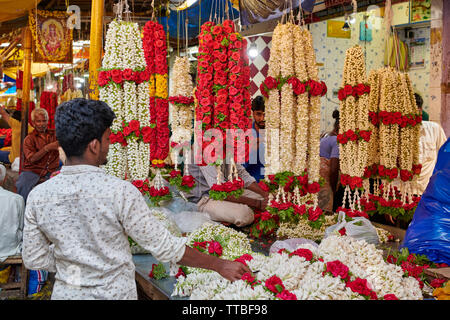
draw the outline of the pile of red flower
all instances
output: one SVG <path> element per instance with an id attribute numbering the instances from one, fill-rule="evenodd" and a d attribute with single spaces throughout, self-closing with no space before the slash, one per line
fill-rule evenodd
<path id="1" fill-rule="evenodd" d="M 180 170 L 173 170 L 169 173 L 169 177 L 168 180 L 171 185 L 175 185 L 180 190 L 185 192 L 189 192 L 196 185 L 194 177 L 191 175 L 182 175 Z"/>
<path id="2" fill-rule="evenodd" d="M 173 96 L 168 98 L 169 102 L 175 105 L 180 106 L 192 106 L 194 103 L 194 98 L 192 97 L 188 98 L 190 97 L 181 96 L 181 95 L 179 96 Z"/>
<path id="3" fill-rule="evenodd" d="M 98 85 L 101 87 L 108 85 L 111 82 L 122 86 L 125 81 L 131 81 L 137 84 L 144 82 L 149 81 L 150 77 L 150 73 L 146 70 L 140 71 L 134 71 L 128 68 L 123 70 L 119 69 L 103 70 L 99 72 L 98 79 Z"/>
<path id="4" fill-rule="evenodd" d="M 172 199 L 172 195 L 168 187 L 163 187 L 159 189 L 154 187 L 155 186 L 150 186 L 151 184 L 148 178 L 144 180 L 136 180 L 132 181 L 132 184 L 139 189 L 140 192 L 144 195 L 148 196 L 150 200 L 155 206 L 159 206 L 160 202 L 163 201 Z"/>
<path id="5" fill-rule="evenodd" d="M 8 128 L 9 129 L 1 128 L 0 129 L 0 136 L 5 136 L 5 138 L 3 143 L 3 147 L 6 147 L 11 145 L 12 139 L 12 129 Z"/>
<path id="6" fill-rule="evenodd" d="M 365 94 L 369 94 L 370 92 L 370 86 L 365 84 L 359 83 L 361 84 L 355 85 L 357 86 L 352 86 L 348 84 L 344 86 L 344 88 L 339 89 L 338 94 L 338 99 L 341 101 L 346 99 L 347 97 L 352 96 L 356 98 Z"/>
<path id="7" fill-rule="evenodd" d="M 291 84 L 293 91 L 295 95 L 299 95 L 308 92 L 310 96 L 324 96 L 327 92 L 327 87 L 324 81 L 316 81 L 311 79 L 306 81 L 300 81 L 296 76 L 292 76 L 285 78 L 281 77 L 275 78 L 268 76 L 260 86 L 260 90 L 263 96 L 268 98 L 268 94 L 270 90 L 274 89 L 281 90 L 282 86 L 286 83 Z"/>
<path id="8" fill-rule="evenodd" d="M 219 257 L 222 255 L 223 249 L 222 245 L 217 241 L 203 241 L 199 242 L 195 240 L 192 246 L 192 247 L 197 250 L 204 253 L 207 253 L 214 256 Z"/>
<path id="9" fill-rule="evenodd" d="M 221 184 L 213 184 L 209 192 L 209 196 L 211 199 L 218 200 L 223 200 L 227 198 L 228 196 L 232 196 L 236 198 L 238 198 L 242 195 L 244 188 L 244 183 L 242 179 L 238 177 L 238 179 L 227 181 Z"/>

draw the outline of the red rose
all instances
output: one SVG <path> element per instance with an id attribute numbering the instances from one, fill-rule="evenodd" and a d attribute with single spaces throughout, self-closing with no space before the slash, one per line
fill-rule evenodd
<path id="1" fill-rule="evenodd" d="M 283 292 L 277 294 L 276 297 L 282 300 L 297 300 L 297 299 L 296 295 L 286 290 L 281 291 Z"/>
<path id="2" fill-rule="evenodd" d="M 133 75 L 133 70 L 132 70 L 128 68 L 123 70 L 123 75 L 122 73 L 124 80 L 131 81 L 135 79 L 133 77 L 134 73 Z"/>
<path id="3" fill-rule="evenodd" d="M 220 26 L 214 26 L 212 31 L 214 35 L 217 35 L 221 33 L 222 31 L 222 27 Z"/>
<path id="4" fill-rule="evenodd" d="M 144 184 L 142 180 L 135 180 L 131 183 L 138 188 L 142 188 L 142 187 Z"/>
<path id="5" fill-rule="evenodd" d="M 294 213 L 300 215 L 302 215 L 306 213 L 306 206 L 305 204 L 298 206 L 300 205 L 293 205 L 294 211 Z"/>
<path id="6" fill-rule="evenodd" d="M 358 137 L 354 131 L 350 129 L 346 131 L 345 134 L 348 138 L 351 141 L 355 141 L 359 138 Z"/>
<path id="7" fill-rule="evenodd" d="M 359 134 L 364 141 L 369 142 L 370 140 L 370 136 L 371 138 L 372 131 L 367 131 L 361 130 L 359 133 Z"/>
<path id="8" fill-rule="evenodd" d="M 140 126 L 140 122 L 136 120 L 131 120 L 129 123 L 129 129 L 130 127 L 131 131 L 135 131 L 139 130 Z"/>
<path id="9" fill-rule="evenodd" d="M 298 176 L 297 179 L 299 183 L 299 184 L 303 185 L 307 185 L 308 183 L 308 175 L 306 174 L 302 176 Z"/>
<path id="10" fill-rule="evenodd" d="M 321 94 L 323 90 L 321 83 L 313 80 L 310 80 L 310 94 L 313 96 L 317 96 L 321 95 Z"/>
<path id="11" fill-rule="evenodd" d="M 356 91 L 359 96 L 360 96 L 364 94 L 366 89 L 364 88 L 367 87 L 363 84 L 361 83 L 356 86 Z"/>
<path id="12" fill-rule="evenodd" d="M 347 96 L 344 89 L 339 89 L 338 94 L 338 98 L 340 101 L 344 100 Z"/>
<path id="13" fill-rule="evenodd" d="M 318 192 L 319 192 L 320 188 L 320 184 L 317 182 L 313 182 L 313 183 L 308 185 L 307 187 L 307 191 L 312 194 L 314 194 Z"/>
<path id="14" fill-rule="evenodd" d="M 311 261 L 313 257 L 313 253 L 308 249 L 300 248 L 290 253 L 289 256 L 290 257 L 295 255 L 300 257 L 304 257 L 306 260 L 307 261 Z"/>
<path id="15" fill-rule="evenodd" d="M 326 271 L 331 273 L 334 277 L 340 277 L 344 280 L 348 278 L 349 274 L 349 268 L 344 264 L 338 260 L 334 260 L 336 261 L 327 262 L 326 267 Z"/>
<path id="16" fill-rule="evenodd" d="M 195 184 L 195 180 L 193 176 L 189 175 L 186 175 L 182 177 L 182 181 L 181 184 L 182 186 L 186 186 L 190 188 L 192 188 Z"/>
<path id="17" fill-rule="evenodd" d="M 269 90 L 277 87 L 278 83 L 276 79 L 270 76 L 266 78 L 264 82 L 267 87 Z"/>
<path id="18" fill-rule="evenodd" d="M 272 276 L 265 281 L 265 285 L 271 292 L 276 293 L 281 293 L 285 288 L 281 280 L 281 279 L 276 276 Z"/>
<path id="19" fill-rule="evenodd" d="M 270 220 L 272 217 L 272 215 L 267 211 L 265 211 L 261 213 L 261 220 L 264 221 Z"/>
<path id="20" fill-rule="evenodd" d="M 208 251 L 209 253 L 214 255 L 221 256 L 222 254 L 222 247 L 219 242 L 215 241 L 211 241 L 209 244 Z"/>
<path id="21" fill-rule="evenodd" d="M 348 96 L 352 94 L 353 92 L 353 87 L 350 85 L 345 85 L 343 89 L 344 92 L 346 96 Z"/>
<path id="22" fill-rule="evenodd" d="M 346 285 L 348 287 L 354 292 L 359 293 L 359 294 L 369 296 L 371 291 L 368 287 L 368 283 L 366 279 L 357 278 L 353 281 L 347 282 Z"/>
<path id="23" fill-rule="evenodd" d="M 384 295 L 383 299 L 386 300 L 400 300 L 393 294 L 388 294 Z"/>
<path id="24" fill-rule="evenodd" d="M 346 144 L 348 141 L 348 139 L 346 135 L 344 134 L 338 134 L 337 137 L 337 141 L 341 144 Z"/>
<path id="25" fill-rule="evenodd" d="M 123 128 L 123 133 L 125 137 L 129 136 L 133 131 L 129 126 Z"/>
<path id="26" fill-rule="evenodd" d="M 346 230 L 344 226 L 343 228 L 342 228 L 338 231 L 340 234 L 340 235 L 344 236 L 342 235 L 346 235 Z"/>
<path id="27" fill-rule="evenodd" d="M 314 211 L 313 207 L 310 207 L 308 210 L 308 219 L 311 221 L 316 221 L 319 217 L 323 213 L 321 208 L 319 207 L 317 207 Z"/>
<path id="28" fill-rule="evenodd" d="M 122 73 L 120 70 L 114 69 L 115 70 L 111 70 L 111 75 L 112 81 L 118 84 L 121 84 L 123 80 Z"/>

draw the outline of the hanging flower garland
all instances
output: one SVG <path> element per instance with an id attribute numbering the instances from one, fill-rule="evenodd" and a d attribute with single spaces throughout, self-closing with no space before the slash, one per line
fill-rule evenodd
<path id="1" fill-rule="evenodd" d="M 337 137 L 340 150 L 340 160 L 341 184 L 345 187 L 344 200 L 344 208 L 347 208 L 347 198 L 348 200 L 350 209 L 356 211 L 362 211 L 359 204 L 360 192 L 364 190 L 363 179 L 368 160 L 368 146 L 370 142 L 372 131 L 369 130 L 369 101 L 370 87 L 367 82 L 364 55 L 361 46 L 355 46 L 347 49 L 343 72 L 342 87 L 339 91 L 338 95 L 340 100 L 340 120 L 339 133 Z"/>
<path id="2" fill-rule="evenodd" d="M 149 127 L 148 90 L 144 90 L 148 86 L 149 74 L 145 69 L 145 62 L 138 24 L 115 20 L 110 23 L 106 37 L 105 52 L 98 80 L 100 88 L 100 99 L 108 103 L 116 115 L 111 128 L 112 132 L 110 138 L 112 143 L 108 155 L 108 163 L 105 167 L 105 171 L 122 179 L 127 178 L 133 180 L 146 179 L 149 173 L 148 140 L 147 134 Z"/>
<path id="3" fill-rule="evenodd" d="M 245 131 L 251 128 L 251 101 L 249 92 L 250 80 L 250 73 L 246 51 L 247 42 L 235 29 L 234 23 L 230 20 L 226 20 L 221 24 L 216 24 L 212 22 L 207 22 L 201 27 L 198 63 L 198 83 L 196 93 L 197 103 L 195 117 L 197 125 L 196 129 L 196 141 L 199 133 L 205 140 L 200 143 L 202 155 L 202 165 L 217 165 L 217 183 L 210 189 L 210 197 L 217 199 L 223 199 L 230 195 L 237 197 L 243 193 L 243 184 L 237 173 L 236 163 L 248 161 L 249 155 L 249 138 L 245 135 Z M 220 166 L 225 160 L 230 162 L 230 173 L 229 177 L 223 177 Z M 215 129 L 222 134 L 221 138 L 213 136 L 209 139 L 209 129 Z M 232 146 L 234 151 L 231 159 L 226 159 L 227 146 Z M 230 136 L 227 136 L 227 129 L 235 129 L 230 131 Z M 240 150 L 239 146 L 244 144 L 244 150 Z"/>
<path id="4" fill-rule="evenodd" d="M 151 149 L 150 151 L 151 165 L 158 168 L 162 167 L 165 159 L 167 158 L 169 151 L 169 145 L 170 131 L 168 126 L 169 122 L 168 86 L 168 74 L 167 76 L 168 69 L 166 57 L 167 51 L 166 34 L 162 25 L 153 21 L 148 21 L 145 25 L 143 31 L 143 45 L 145 58 L 147 66 L 147 71 L 152 75 L 150 79 L 150 119 L 152 131 L 150 137 L 151 141 L 150 145 Z"/>
<path id="5" fill-rule="evenodd" d="M 282 223 L 289 220 L 298 221 L 298 217 L 293 214 L 294 206 L 307 205 L 306 211 L 312 224 L 319 228 L 323 221 L 322 212 L 318 205 L 317 194 L 323 182 L 319 175 L 320 163 L 319 153 L 320 139 L 320 97 L 325 95 L 327 91 L 325 83 L 319 80 L 311 34 L 307 31 L 292 23 L 288 22 L 277 26 L 273 32 L 268 76 L 259 88 L 266 99 L 266 179 L 260 184 L 263 189 L 271 193 L 272 201 L 268 208 L 271 214 L 278 215 Z M 281 203 L 290 207 L 288 214 L 271 205 Z M 254 230 L 264 229 L 260 222 L 256 224 Z M 268 232 L 273 232 L 272 228 L 264 228 Z M 274 220 L 270 219 L 270 224 L 274 226 Z"/>

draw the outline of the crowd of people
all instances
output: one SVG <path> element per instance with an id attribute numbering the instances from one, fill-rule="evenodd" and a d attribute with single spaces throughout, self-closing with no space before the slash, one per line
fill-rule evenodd
<path id="1" fill-rule="evenodd" d="M 6 167 L 0 164 L 0 196 L 2 211 L 0 218 L 0 262 L 13 254 L 22 254 L 25 266 L 31 270 L 46 270 L 57 273 L 52 299 L 136 299 L 137 295 L 132 257 L 129 246 L 128 236 L 154 255 L 159 261 L 214 270 L 229 280 L 236 280 L 249 270 L 244 264 L 225 260 L 201 253 L 186 246 L 186 238 L 173 236 L 155 219 L 141 194 L 130 182 L 109 175 L 100 167 L 106 163 L 109 146 L 110 127 L 116 115 L 105 102 L 78 98 L 64 103 L 57 108 L 55 116 L 55 130 L 48 129 L 48 112 L 39 108 L 33 110 L 28 134 L 20 147 L 21 114 L 15 113 L 11 115 L 1 106 L 0 113 L 13 130 L 12 147 L 9 153 L 0 153 L 0 161 L 9 167 L 20 155 L 23 149 L 23 161 L 16 184 L 17 192 L 6 191 L 1 186 L 6 174 Z M 269 194 L 260 188 L 258 182 L 264 178 L 264 99 L 260 96 L 252 100 L 253 124 L 252 134 L 256 140 L 253 161 L 237 165 L 238 176 L 244 181 L 245 191 L 240 198 L 229 196 L 224 200 L 209 199 L 208 192 L 216 182 L 217 172 L 215 167 L 189 164 L 189 171 L 196 181 L 196 186 L 187 196 L 188 200 L 195 204 L 199 212 L 207 212 L 212 220 L 239 227 L 250 225 L 253 221 L 255 211 L 263 211 L 268 204 Z M 339 181 L 339 148 L 336 137 L 339 131 L 339 113 L 336 109 L 332 115 L 334 122 L 332 130 L 324 134 L 320 141 L 321 174 L 326 182 L 319 194 L 319 206 L 327 213 L 335 212 L 343 196 Z M 423 121 L 420 141 L 422 170 L 419 193 L 425 188 L 434 166 L 439 148 L 446 140 L 445 134 L 437 122 Z M 231 166 L 223 163 L 220 171 L 227 177 Z M 420 96 L 416 95 L 417 103 L 422 108 Z"/>

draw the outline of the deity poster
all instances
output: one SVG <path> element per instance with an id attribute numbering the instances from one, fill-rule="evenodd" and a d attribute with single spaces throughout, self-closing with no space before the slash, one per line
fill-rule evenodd
<path id="1" fill-rule="evenodd" d="M 72 63 L 73 61 L 72 43 L 73 37 L 73 30 L 70 23 L 68 21 L 71 14 L 64 11 L 54 11 L 32 10 L 29 16 L 29 23 L 33 39 L 32 43 L 33 47 L 33 61 L 43 63 Z"/>

